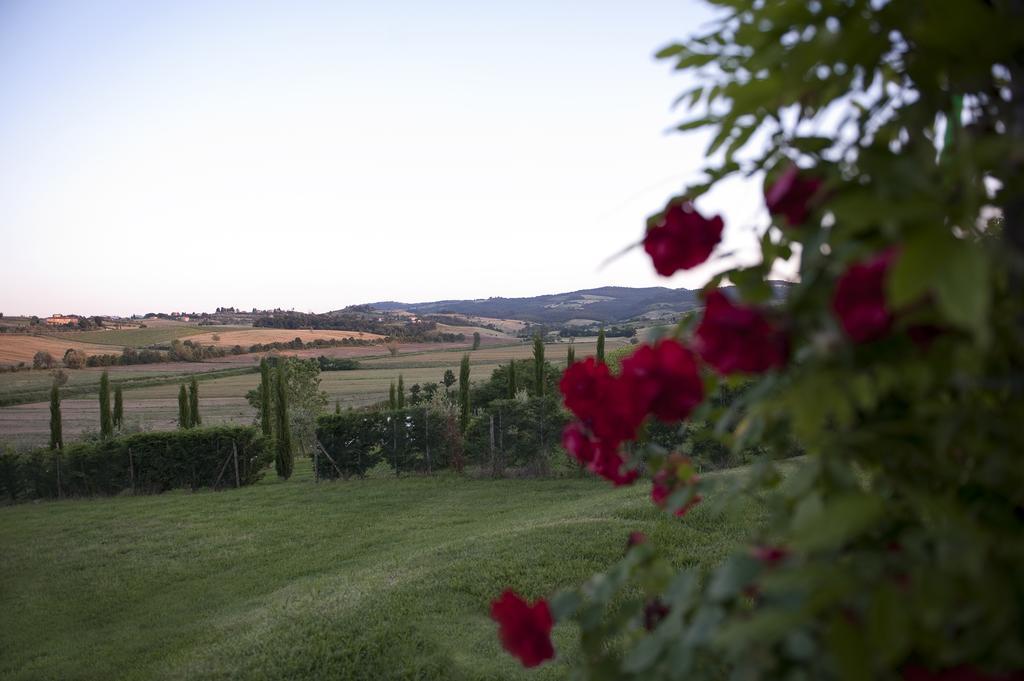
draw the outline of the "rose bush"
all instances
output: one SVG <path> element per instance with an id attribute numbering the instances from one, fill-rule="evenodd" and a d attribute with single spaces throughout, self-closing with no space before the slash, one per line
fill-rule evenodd
<path id="1" fill-rule="evenodd" d="M 763 494 L 773 510 L 767 524 L 751 529 L 749 545 L 704 576 L 668 565 L 653 541 L 631 538 L 624 559 L 583 585 L 558 592 L 548 602 L 555 621 L 573 623 L 582 634 L 577 675 L 595 679 L 1020 679 L 1024 673 L 1024 408 L 1024 9 L 1017 1 L 945 0 L 923 3 L 840 0 L 748 2 L 718 0 L 719 17 L 710 31 L 658 53 L 694 74 L 693 87 L 680 98 L 694 117 L 679 128 L 711 130 L 704 178 L 650 219 L 643 244 L 662 276 L 706 262 L 722 236 L 722 220 L 703 218 L 695 206 L 705 192 L 733 174 L 771 177 L 763 199 L 772 224 L 757 226 L 762 261 L 746 268 L 711 260 L 720 272 L 708 283 L 704 315 L 693 333 L 682 323 L 673 338 L 635 351 L 616 376 L 592 361 L 571 366 L 561 383 L 566 405 L 579 420 L 565 432 L 566 450 L 616 485 L 651 477 L 651 501 L 678 523 L 697 501 L 726 503 L 737 494 Z M 664 453 L 638 436 L 648 419 L 708 421 L 735 451 L 755 445 L 766 454 L 742 476 L 698 476 L 684 452 Z M 778 261 L 796 261 L 800 275 L 779 301 L 768 281 Z M 726 407 L 707 397 L 737 386 L 735 372 L 754 382 Z M 808 456 L 783 468 L 774 461 L 796 438 Z M 735 284 L 735 299 L 716 291 L 723 282 Z"/>

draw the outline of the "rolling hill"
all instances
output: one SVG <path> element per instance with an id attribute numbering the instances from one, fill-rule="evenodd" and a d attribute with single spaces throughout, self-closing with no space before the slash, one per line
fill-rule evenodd
<path id="1" fill-rule="evenodd" d="M 652 321 L 675 318 L 678 314 L 702 307 L 698 290 L 676 289 L 661 287 L 635 288 L 610 286 L 563 293 L 517 298 L 496 297 L 471 300 L 449 300 L 415 303 L 388 301 L 372 303 L 371 308 L 388 311 L 403 310 L 421 315 L 447 313 L 504 319 L 516 319 L 535 323 L 562 324 L 575 320 L 589 320 L 606 323 L 633 321 Z M 776 281 L 773 285 L 778 295 L 782 294 L 788 284 Z"/>

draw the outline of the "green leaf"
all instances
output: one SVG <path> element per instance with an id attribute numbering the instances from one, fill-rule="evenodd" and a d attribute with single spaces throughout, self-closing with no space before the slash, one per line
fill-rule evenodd
<path id="1" fill-rule="evenodd" d="M 638 673 L 647 670 L 655 663 L 665 644 L 659 636 L 649 635 L 642 638 L 624 658 L 622 664 L 622 670 L 631 673 Z"/>
<path id="2" fill-rule="evenodd" d="M 881 516 L 884 510 L 884 504 L 880 498 L 862 494 L 849 494 L 826 501 L 821 511 L 813 515 L 804 514 L 794 520 L 794 547 L 805 550 L 815 550 L 837 548 L 873 525 Z"/>
<path id="3" fill-rule="evenodd" d="M 577 590 L 560 590 L 550 599 L 549 604 L 552 615 L 556 621 L 562 621 L 570 617 L 575 613 L 582 601 L 582 600 Z"/>
<path id="4" fill-rule="evenodd" d="M 750 555 L 744 554 L 736 554 L 727 560 L 713 575 L 708 590 L 709 597 L 715 600 L 722 601 L 734 597 L 751 583 L 760 570 L 760 563 Z"/>

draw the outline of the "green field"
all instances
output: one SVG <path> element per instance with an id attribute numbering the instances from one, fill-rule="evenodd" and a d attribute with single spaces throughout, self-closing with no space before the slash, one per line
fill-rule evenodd
<path id="1" fill-rule="evenodd" d="M 529 480 L 473 480 L 455 477 L 374 480 L 313 484 L 307 462 L 299 461 L 295 478 L 283 483 L 274 478 L 240 490 L 38 503 L 0 509 L 0 679 L 61 679 L 561 679 L 567 675 L 565 660 L 573 659 L 576 633 L 570 625 L 556 625 L 554 637 L 560 660 L 528 673 L 500 649 L 488 611 L 489 602 L 508 586 L 534 598 L 580 582 L 620 557 L 629 531 L 643 530 L 656 545 L 670 548 L 676 563 L 707 567 L 736 546 L 763 512 L 753 501 L 736 500 L 734 516 L 715 516 L 700 505 L 683 519 L 668 518 L 649 504 L 646 485 L 616 489 L 593 479 Z"/>
<path id="2" fill-rule="evenodd" d="M 432 350 L 403 353 L 396 357 L 381 355 L 358 359 L 361 369 L 321 373 L 321 389 L 328 394 L 330 410 L 337 400 L 343 408 L 364 406 L 387 399 L 389 385 L 401 374 L 408 389 L 413 383 L 440 382 L 446 368 L 457 374 L 464 348 L 452 350 Z M 124 393 L 127 426 L 131 431 L 175 428 L 179 382 L 187 379 L 187 373 L 233 367 L 241 372 L 251 368 L 254 363 L 240 364 L 206 362 L 186 364 L 138 365 L 132 367 L 110 367 L 111 381 L 137 381 L 136 387 L 128 387 Z M 29 394 L 39 401 L 0 408 L 0 443 L 23 447 L 46 445 L 49 434 L 49 405 L 44 401 L 52 378 L 49 372 L 32 371 L 0 374 L 0 399 Z M 202 415 L 207 424 L 252 424 L 254 413 L 244 395 L 257 386 L 260 377 L 254 373 L 203 380 L 200 389 Z M 62 402 L 65 441 L 72 441 L 81 434 L 98 431 L 98 402 L 94 395 L 84 395 L 98 385 L 101 369 L 68 370 L 70 393 Z M 472 382 L 488 380 L 494 368 L 513 359 L 532 358 L 532 344 L 513 344 L 497 347 L 486 347 L 470 352 Z M 546 358 L 557 366 L 564 366 L 568 343 L 546 344 Z M 580 359 L 595 352 L 596 343 L 576 343 L 576 357 Z M 607 347 L 609 351 L 623 344 L 621 340 L 610 338 Z"/>
<path id="3" fill-rule="evenodd" d="M 137 328 L 85 331 L 59 332 L 51 333 L 52 336 L 76 341 L 116 346 L 117 348 L 130 347 L 142 347 L 157 344 L 168 343 L 172 340 L 200 334 L 215 333 L 219 330 L 230 330 L 247 327 L 198 326 L 182 324 L 165 324 L 144 328 Z"/>

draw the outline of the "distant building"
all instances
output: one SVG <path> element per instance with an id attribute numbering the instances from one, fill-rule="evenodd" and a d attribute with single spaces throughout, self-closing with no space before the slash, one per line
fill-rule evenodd
<path id="1" fill-rule="evenodd" d="M 44 320 L 44 324 L 51 326 L 59 326 L 74 325 L 78 324 L 79 317 L 74 315 L 66 316 L 58 313 Z"/>

